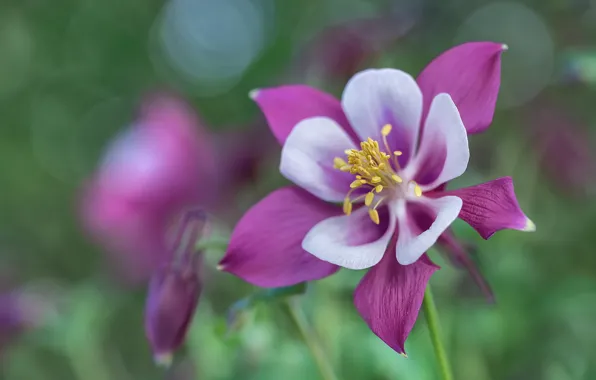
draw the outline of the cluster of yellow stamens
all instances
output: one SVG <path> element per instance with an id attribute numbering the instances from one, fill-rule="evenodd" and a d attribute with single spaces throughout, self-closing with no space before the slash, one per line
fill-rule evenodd
<path id="1" fill-rule="evenodd" d="M 381 203 L 386 197 L 380 194 L 385 188 L 393 188 L 404 180 L 395 172 L 400 169 L 398 159 L 402 152 L 396 151 L 391 155 L 382 150 L 378 142 L 368 137 L 369 140 L 361 142 L 360 146 L 361 150 L 351 149 L 345 151 L 347 158 L 347 163 L 344 159 L 337 157 L 334 160 L 334 167 L 339 170 L 353 174 L 356 178 L 350 185 L 350 190 L 347 194 L 343 204 L 343 210 L 346 215 L 350 215 L 352 208 L 352 203 L 363 198 L 366 206 L 369 207 L 369 215 L 372 221 L 377 224 L 380 224 L 379 215 L 377 209 Z M 381 132 L 385 150 L 390 153 L 389 145 L 387 141 L 387 137 L 391 131 L 391 125 L 387 124 L 382 128 Z M 351 193 L 365 185 L 370 188 L 369 192 L 354 199 L 351 199 Z M 421 188 L 415 183 L 415 194 L 421 196 Z"/>

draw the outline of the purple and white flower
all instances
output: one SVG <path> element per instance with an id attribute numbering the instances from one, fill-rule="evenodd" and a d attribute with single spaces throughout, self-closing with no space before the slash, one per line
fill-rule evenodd
<path id="1" fill-rule="evenodd" d="M 485 130 L 492 120 L 500 81 L 500 57 L 505 45 L 487 42 L 461 44 L 439 56 L 415 79 L 405 72 L 394 69 L 372 69 L 358 73 L 348 82 L 340 101 L 311 87 L 297 85 L 257 90 L 250 94 L 262 109 L 276 138 L 283 145 L 280 172 L 295 184 L 275 191 L 251 208 L 235 227 L 227 253 L 220 263 L 220 268 L 259 286 L 268 287 L 284 286 L 326 277 L 341 267 L 352 269 L 370 269 L 355 291 L 355 305 L 373 332 L 397 352 L 403 353 L 405 340 L 416 320 L 428 280 L 437 267 L 425 254 L 458 216 L 472 226 L 486 239 L 500 229 L 534 230 L 534 225 L 522 212 L 514 195 L 512 180 L 508 177 L 464 189 L 445 190 L 447 182 L 464 174 L 469 161 L 468 134 Z"/>

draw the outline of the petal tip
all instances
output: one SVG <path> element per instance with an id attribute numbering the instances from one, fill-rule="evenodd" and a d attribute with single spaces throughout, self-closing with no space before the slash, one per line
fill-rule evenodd
<path id="1" fill-rule="evenodd" d="M 502 45 L 501 43 L 501 49 L 503 52 L 509 50 L 509 46 L 507 44 L 503 43 Z"/>
<path id="2" fill-rule="evenodd" d="M 526 219 L 526 223 L 522 231 L 527 232 L 535 232 L 536 230 L 536 226 L 534 222 L 528 218 Z"/>
<path id="3" fill-rule="evenodd" d="M 255 89 L 251 90 L 248 95 L 250 99 L 257 101 L 256 100 L 261 91 L 260 87 Z"/>
<path id="4" fill-rule="evenodd" d="M 405 266 L 409 265 L 415 262 L 417 260 L 412 260 L 412 258 L 410 257 L 404 257 L 404 255 L 400 255 L 398 252 L 396 255 L 397 261 L 400 265 Z"/>
<path id="5" fill-rule="evenodd" d="M 398 352 L 398 354 L 407 359 L 408 359 L 408 355 L 404 352 L 406 351 L 402 352 Z"/>
<path id="6" fill-rule="evenodd" d="M 223 264 L 218 264 L 216 267 L 217 270 L 220 271 L 224 271 L 226 270 L 226 266 Z"/>

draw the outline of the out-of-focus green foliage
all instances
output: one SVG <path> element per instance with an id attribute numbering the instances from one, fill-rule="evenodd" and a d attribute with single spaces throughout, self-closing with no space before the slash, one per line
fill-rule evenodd
<path id="1" fill-rule="evenodd" d="M 144 290 L 119 287 L 103 264 L 101 247 L 94 247 L 81 228 L 77 207 L 80 188 L 93 169 L 108 139 L 132 120 L 136 104 L 143 92 L 162 86 L 179 88 L 193 103 L 212 131 L 240 129 L 263 122 L 247 94 L 252 88 L 310 79 L 291 70 L 304 44 L 325 27 L 349 19 L 372 16 L 395 8 L 416 22 L 414 28 L 367 64 L 394 67 L 416 74 L 433 56 L 459 42 L 478 38 L 505 39 L 511 49 L 503 56 L 503 89 L 510 98 L 502 100 L 493 124 L 486 134 L 471 137 L 471 170 L 449 186 L 459 187 L 506 175 L 513 176 L 520 203 L 539 228 L 533 235 L 512 231 L 501 232 L 484 242 L 466 224 L 458 222 L 453 226 L 458 237 L 477 244 L 477 260 L 496 293 L 497 305 L 487 305 L 465 272 L 457 271 L 436 252 L 429 253 L 443 266 L 431 279 L 456 380 L 590 380 L 596 378 L 596 255 L 592 254 L 596 241 L 596 205 L 593 188 L 580 196 L 565 192 L 565 184 L 545 174 L 539 159 L 542 154 L 558 156 L 560 151 L 536 152 L 524 116 L 535 104 L 516 95 L 528 79 L 526 97 L 546 96 L 570 114 L 578 116 L 594 138 L 594 102 L 593 83 L 596 5 L 585 1 L 527 1 L 516 3 L 525 11 L 516 11 L 479 31 L 470 26 L 472 14 L 488 4 L 488 0 L 426 1 L 413 8 L 404 1 L 324 0 L 250 1 L 265 23 L 261 50 L 225 91 L 206 94 L 202 82 L 192 82 L 167 65 L 159 46 L 159 25 L 166 2 L 153 0 L 7 1 L 0 3 L 0 260 L 25 286 L 48 280 L 59 287 L 64 302 L 43 329 L 30 331 L 1 354 L 0 379 L 78 380 L 183 379 L 303 380 L 319 376 L 308 350 L 279 303 L 259 303 L 243 312 L 243 324 L 226 334 L 227 308 L 256 289 L 214 268 L 223 250 L 209 249 L 205 291 L 186 345 L 168 372 L 154 366 L 143 330 Z M 371 333 L 352 306 L 352 292 L 364 272 L 345 271 L 313 284 L 299 300 L 319 336 L 340 379 L 355 380 L 412 379 L 437 380 L 437 370 L 424 320 L 420 319 L 406 345 L 408 360 L 396 354 Z M 261 177 L 230 202 L 239 214 L 272 189 L 285 183 L 277 171 L 277 162 L 263 162 Z M 529 42 L 515 19 L 527 11 L 545 30 L 532 35 L 550 40 Z M 203 38 L 231 38 L 244 30 L 218 29 L 217 17 Z M 338 94 L 343 83 L 318 79 L 316 85 Z M 224 238 L 234 224 L 219 222 Z M 233 55 L 213 65 L 222 68 L 234 61 Z M 570 83 L 568 68 L 580 70 Z M 220 0 L 194 0 L 198 3 L 215 4 Z"/>

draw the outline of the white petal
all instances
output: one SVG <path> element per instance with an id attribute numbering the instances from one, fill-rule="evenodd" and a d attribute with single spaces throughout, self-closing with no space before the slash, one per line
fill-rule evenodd
<path id="1" fill-rule="evenodd" d="M 380 261 L 395 230 L 395 217 L 391 213 L 387 229 L 378 240 L 358 245 L 349 243 L 362 234 L 370 234 L 380 227 L 374 224 L 368 217 L 368 208 L 362 207 L 348 216 L 344 215 L 328 218 L 315 225 L 306 235 L 302 243 L 302 248 L 320 259 L 346 268 L 355 270 L 368 268 L 374 266 Z"/>
<path id="2" fill-rule="evenodd" d="M 356 147 L 346 132 L 334 120 L 323 117 L 314 117 L 302 121 L 295 126 L 285 141 L 281 155 L 280 171 L 287 179 L 325 201 L 338 202 L 343 200 L 350 189 L 349 185 L 355 178 L 348 173 L 341 172 L 333 167 L 335 157 L 346 157 L 344 150 Z"/>
<path id="3" fill-rule="evenodd" d="M 426 181 L 420 185 L 424 191 L 433 189 L 439 185 L 458 177 L 465 172 L 469 159 L 469 151 L 467 133 L 457 108 L 450 96 L 446 92 L 436 96 L 432 101 L 427 119 L 423 130 L 419 149 L 414 160 L 414 165 L 417 177 L 421 177 L 421 173 L 425 172 L 429 174 Z"/>
<path id="4" fill-rule="evenodd" d="M 391 124 L 393 129 L 388 139 L 392 150 L 397 149 L 404 151 L 403 160 L 407 162 L 410 154 L 414 151 L 418 137 L 422 110 L 422 94 L 415 80 L 408 74 L 402 71 L 394 69 L 369 69 L 356 74 L 348 83 L 343 93 L 342 100 L 342 107 L 354 130 L 363 141 L 369 137 L 381 142 L 381 130 L 384 125 Z"/>
<path id="5" fill-rule="evenodd" d="M 434 215 L 434 221 L 427 231 L 419 232 L 415 222 L 407 212 L 398 214 L 398 238 L 396 246 L 396 254 L 398 262 L 403 265 L 408 265 L 413 263 L 417 260 L 429 249 L 434 245 L 438 238 L 450 225 L 458 216 L 462 206 L 462 200 L 455 196 L 447 196 L 435 199 L 427 198 L 420 198 L 419 202 L 429 209 Z"/>

